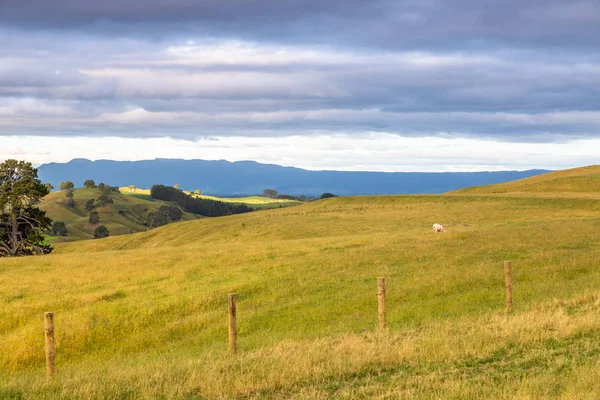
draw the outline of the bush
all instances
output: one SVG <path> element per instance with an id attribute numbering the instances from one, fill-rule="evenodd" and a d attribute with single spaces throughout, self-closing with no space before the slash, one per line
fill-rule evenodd
<path id="1" fill-rule="evenodd" d="M 94 202 L 95 204 L 95 199 L 88 199 L 90 200 L 86 201 L 85 208 L 86 211 L 92 211 L 95 207 Z"/>
<path id="2" fill-rule="evenodd" d="M 112 204 L 113 202 L 112 198 L 105 194 L 101 194 L 96 201 L 95 207 L 101 207 L 107 204 Z"/>
<path id="3" fill-rule="evenodd" d="M 97 227 L 94 232 L 94 239 L 97 239 L 109 237 L 109 231 L 104 225 L 100 225 L 102 226 Z"/>
<path id="4" fill-rule="evenodd" d="M 60 190 L 67 190 L 72 189 L 74 188 L 74 184 L 70 181 L 60 182 Z"/>
<path id="5" fill-rule="evenodd" d="M 89 223 L 95 224 L 99 222 L 100 221 L 99 214 L 97 211 L 91 211 L 89 215 L 89 220 L 88 218 Z"/>
<path id="6" fill-rule="evenodd" d="M 52 226 L 51 233 L 54 236 L 68 236 L 68 232 L 65 223 L 61 221 L 55 221 Z"/>

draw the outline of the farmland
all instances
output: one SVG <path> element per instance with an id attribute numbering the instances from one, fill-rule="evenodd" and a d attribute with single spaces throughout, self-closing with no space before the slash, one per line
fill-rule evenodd
<path id="1" fill-rule="evenodd" d="M 549 183 L 544 196 L 526 192 L 518 181 L 509 189 L 487 188 L 434 196 L 374 196 L 330 198 L 297 206 L 226 217 L 182 222 L 140 233 L 98 240 L 59 244 L 49 256 L 0 260 L 0 398 L 168 398 L 249 399 L 472 398 L 525 399 L 558 398 L 593 398 L 600 390 L 600 198 L 589 195 L 600 191 L 593 179 L 579 192 L 581 176 L 588 177 L 589 169 L 561 172 L 561 190 Z M 56 312 L 57 375 L 49 381 L 44 376 L 42 315 L 46 311 Z M 238 293 L 238 354 L 227 353 L 227 293 Z M 376 277 L 386 277 L 388 331 L 377 331 Z M 503 261 L 512 260 L 515 312 L 508 316 L 504 310 Z M 430 229 L 433 222 L 443 223 L 446 233 L 434 234 Z"/>

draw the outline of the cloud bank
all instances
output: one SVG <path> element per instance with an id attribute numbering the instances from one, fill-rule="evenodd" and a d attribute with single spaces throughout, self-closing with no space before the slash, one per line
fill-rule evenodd
<path id="1" fill-rule="evenodd" d="M 0 141 L 18 137 L 37 138 L 84 138 L 171 139 L 195 142 L 205 137 L 217 137 L 222 143 L 254 137 L 266 146 L 286 140 L 324 140 L 342 136 L 359 147 L 362 139 L 372 134 L 409 139 L 467 140 L 471 143 L 547 144 L 548 158 L 555 157 L 559 166 L 561 144 L 600 140 L 600 4 L 595 1 L 508 1 L 499 3 L 475 1 L 362 1 L 258 0 L 253 2 L 172 0 L 127 1 L 43 0 L 4 0 L 0 6 Z M 383 166 L 373 162 L 373 169 L 404 168 L 391 161 Z M 439 170 L 447 167 L 434 157 L 428 157 Z M 470 168 L 482 165 L 474 157 Z"/>

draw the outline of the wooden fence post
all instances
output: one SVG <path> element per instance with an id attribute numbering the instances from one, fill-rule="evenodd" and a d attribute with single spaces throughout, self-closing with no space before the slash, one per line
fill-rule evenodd
<path id="1" fill-rule="evenodd" d="M 382 277 L 377 278 L 378 286 L 378 304 L 379 326 L 380 330 L 386 330 L 386 321 L 385 298 L 385 279 L 386 278 Z"/>
<path id="2" fill-rule="evenodd" d="M 230 293 L 228 298 L 229 322 L 229 350 L 232 354 L 236 352 L 236 340 L 237 336 L 236 327 L 236 293 Z"/>
<path id="3" fill-rule="evenodd" d="M 46 372 L 48 376 L 52 376 L 55 371 L 55 351 L 54 328 L 54 314 L 51 312 L 46 312 L 44 315 L 44 326 L 45 342 L 46 364 Z"/>
<path id="4" fill-rule="evenodd" d="M 505 261 L 504 264 L 505 279 L 506 301 L 506 310 L 508 313 L 512 313 L 513 309 L 512 286 L 512 268 L 511 261 Z"/>

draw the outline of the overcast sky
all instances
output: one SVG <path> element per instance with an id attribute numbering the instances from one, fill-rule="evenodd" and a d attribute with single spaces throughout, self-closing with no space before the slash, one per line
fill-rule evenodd
<path id="1" fill-rule="evenodd" d="M 160 158 L 245 159 L 316 169 L 403 171 L 461 171 L 540 168 L 557 169 L 599 163 L 600 145 L 600 1 L 383 0 L 0 0 L 0 160 L 11 158 L 26 159 L 36 164 L 80 158 L 127 160 Z"/>

